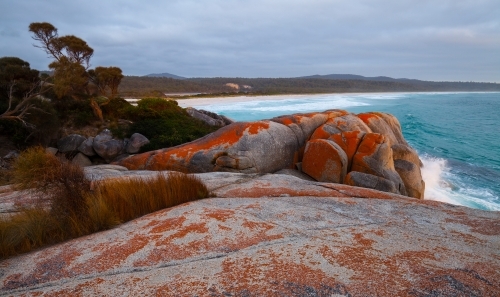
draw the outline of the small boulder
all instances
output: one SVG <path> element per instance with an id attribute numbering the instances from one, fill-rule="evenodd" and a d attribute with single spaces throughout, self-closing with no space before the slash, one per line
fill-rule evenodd
<path id="1" fill-rule="evenodd" d="M 112 133 L 107 129 L 105 129 L 95 137 L 93 143 L 93 147 L 94 151 L 108 163 L 115 159 L 119 155 L 123 153 L 124 149 L 124 142 L 121 140 L 112 139 Z"/>
<path id="2" fill-rule="evenodd" d="M 207 124 L 211 126 L 214 126 L 221 127 L 226 125 L 225 119 L 222 118 L 218 115 L 212 112 L 202 110 L 198 110 L 194 108 L 190 107 L 189 107 L 185 109 L 188 114 L 192 117 L 202 121 Z"/>
<path id="3" fill-rule="evenodd" d="M 407 192 L 408 196 L 420 199 L 424 199 L 425 183 L 422 179 L 420 167 L 411 162 L 404 160 L 399 159 L 394 161 L 395 169 L 403 181 Z"/>
<path id="4" fill-rule="evenodd" d="M 94 143 L 96 143 L 105 142 L 110 140 L 114 138 L 113 137 L 112 133 L 109 129 L 105 129 L 99 133 L 94 139 Z"/>
<path id="5" fill-rule="evenodd" d="M 151 142 L 143 135 L 139 133 L 134 133 L 130 138 L 127 143 L 126 146 L 126 152 L 130 154 L 134 154 L 139 152 L 141 147 Z"/>
<path id="6" fill-rule="evenodd" d="M 73 159 L 72 159 L 71 163 L 79 165 L 81 167 L 91 166 L 92 164 L 92 163 L 88 157 L 82 153 L 77 153 Z"/>
<path id="7" fill-rule="evenodd" d="M 377 176 L 365 173 L 355 171 L 351 171 L 346 177 L 344 183 L 347 185 L 360 187 L 373 189 L 385 192 L 399 194 L 399 191 L 395 184 L 391 181 L 382 177 Z"/>
<path id="8" fill-rule="evenodd" d="M 95 156 L 96 154 L 96 153 L 93 148 L 94 137 L 90 137 L 83 141 L 78 148 L 78 150 L 82 153 L 87 156 Z"/>
<path id="9" fill-rule="evenodd" d="M 330 140 L 319 139 L 308 141 L 306 145 L 302 162 L 302 171 L 312 177 L 316 180 L 322 182 L 343 183 L 347 170 L 348 161 L 345 152 L 334 142 Z"/>
<path id="10" fill-rule="evenodd" d="M 87 139 L 83 136 L 78 134 L 72 134 L 70 135 L 62 138 L 58 140 L 57 145 L 58 149 L 61 153 L 65 153 L 74 152 L 78 151 L 78 147 Z"/>
<path id="11" fill-rule="evenodd" d="M 58 149 L 53 147 L 47 147 L 46 149 L 45 147 L 45 152 L 47 153 L 55 156 L 58 152 Z"/>

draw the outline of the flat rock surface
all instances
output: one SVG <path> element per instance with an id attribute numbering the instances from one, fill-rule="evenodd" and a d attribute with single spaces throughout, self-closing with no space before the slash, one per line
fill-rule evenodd
<path id="1" fill-rule="evenodd" d="M 212 198 L 189 203 L 147 215 L 113 229 L 84 237 L 0 262 L 0 295 L 5 296 L 500 296 L 500 213 L 482 211 L 430 201 L 411 199 L 370 199 L 338 197 L 268 197 L 264 198 Z"/>

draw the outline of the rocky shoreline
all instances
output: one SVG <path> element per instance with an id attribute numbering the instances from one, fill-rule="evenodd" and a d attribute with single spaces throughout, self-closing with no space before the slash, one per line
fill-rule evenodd
<path id="1" fill-rule="evenodd" d="M 420 169 L 422 164 L 415 150 L 409 146 L 403 136 L 399 122 L 394 116 L 385 113 L 371 112 L 356 115 L 343 110 L 329 110 L 324 112 L 288 115 L 258 122 L 238 122 L 227 125 L 215 132 L 192 142 L 171 148 L 149 152 L 127 157 L 114 163 L 131 169 L 170 170 L 193 173 L 225 171 L 247 173 L 272 173 L 285 169 L 291 169 L 303 173 L 317 181 L 344 184 L 375 189 L 416 198 L 423 199 L 425 186 Z"/>

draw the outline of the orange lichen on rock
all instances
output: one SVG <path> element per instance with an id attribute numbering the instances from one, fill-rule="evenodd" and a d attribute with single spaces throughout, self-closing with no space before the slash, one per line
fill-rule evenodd
<path id="1" fill-rule="evenodd" d="M 306 145 L 302 162 L 302 171 L 312 177 L 317 181 L 324 182 L 343 183 L 343 181 L 347 172 L 348 161 L 345 153 L 337 144 L 332 141 L 321 139 L 317 139 L 313 140 L 310 140 Z"/>

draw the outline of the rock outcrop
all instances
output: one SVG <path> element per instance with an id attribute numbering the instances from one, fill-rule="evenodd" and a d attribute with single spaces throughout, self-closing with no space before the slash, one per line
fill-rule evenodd
<path id="1" fill-rule="evenodd" d="M 132 134 L 131 138 L 123 140 L 118 139 L 114 139 L 111 130 L 105 129 L 98 134 L 97 136 L 85 138 L 84 136 L 77 134 L 72 134 L 66 137 L 61 138 L 57 143 L 58 148 L 51 148 L 49 149 L 51 153 L 56 154 L 57 152 L 64 153 L 67 157 L 72 158 L 73 162 L 82 166 L 91 166 L 96 159 L 99 163 L 116 161 L 130 154 L 138 153 L 143 146 L 150 142 L 146 137 L 141 134 L 137 133 Z"/>
<path id="2" fill-rule="evenodd" d="M 396 193 L 422 199 L 425 186 L 420 173 L 421 162 L 413 149 L 409 147 L 403 136 L 399 122 L 394 116 L 383 113 L 367 113 L 356 115 L 343 110 L 329 110 L 324 112 L 287 115 L 263 121 L 251 122 L 238 122 L 224 127 L 213 133 L 192 142 L 175 147 L 149 152 L 122 159 L 115 163 L 135 170 L 145 169 L 152 170 L 175 170 L 192 173 L 222 171 L 248 173 L 271 173 L 284 169 L 297 169 L 320 181 L 343 183 L 347 173 L 358 172 L 371 175 L 378 178 L 370 178 L 355 174 L 349 181 L 350 185 L 365 187 L 374 186 L 377 190 L 396 189 Z M 398 161 L 398 168 L 395 167 L 395 160 L 403 160 L 411 162 L 414 166 Z"/>
<path id="3" fill-rule="evenodd" d="M 141 217 L 112 230 L 97 233 L 2 261 L 0 265 L 0 295 L 5 296 L 500 296 L 500 213 L 477 210 L 426 200 L 408 199 L 403 196 L 339 184 L 306 181 L 289 175 L 213 172 L 197 174 L 218 197 L 192 202 Z M 142 176 L 146 178 L 157 173 L 149 171 L 127 171 L 123 166 L 86 167 L 86 173 L 97 178 L 123 178 L 127 176 Z M 13 196 L 8 189 L 0 188 L 0 200 Z"/>
<path id="4" fill-rule="evenodd" d="M 203 110 L 199 110 L 192 107 L 189 107 L 185 109 L 188 114 L 192 117 L 198 119 L 211 126 L 213 126 L 222 127 L 233 123 L 234 121 L 226 117 L 209 111 Z"/>

